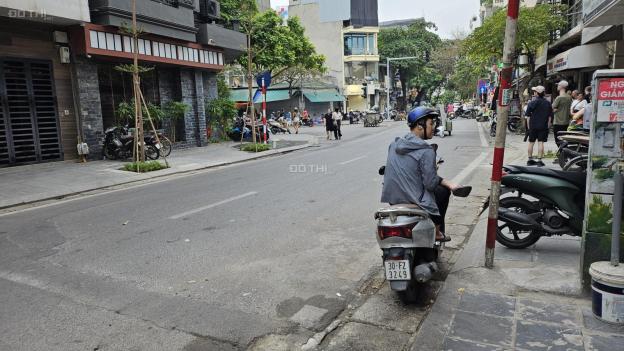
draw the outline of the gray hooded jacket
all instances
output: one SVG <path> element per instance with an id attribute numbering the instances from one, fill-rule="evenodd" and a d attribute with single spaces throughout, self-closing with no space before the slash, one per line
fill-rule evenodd
<path id="1" fill-rule="evenodd" d="M 420 206 L 430 214 L 439 216 L 439 211 L 435 201 L 434 190 L 442 180 L 437 174 L 435 152 L 431 146 L 410 132 L 402 138 L 396 138 L 389 148 L 385 171 L 381 202 L 392 204 L 416 204 Z"/>

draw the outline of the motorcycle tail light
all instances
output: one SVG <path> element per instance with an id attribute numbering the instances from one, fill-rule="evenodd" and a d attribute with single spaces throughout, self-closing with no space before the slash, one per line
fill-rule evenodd
<path id="1" fill-rule="evenodd" d="M 395 226 L 391 227 L 381 226 L 378 227 L 378 235 L 381 241 L 382 240 L 392 237 L 398 237 L 403 238 L 412 239 L 412 230 L 416 223 L 405 226 Z"/>

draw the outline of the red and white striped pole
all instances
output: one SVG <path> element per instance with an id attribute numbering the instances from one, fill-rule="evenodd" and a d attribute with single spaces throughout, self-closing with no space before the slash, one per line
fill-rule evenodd
<path id="1" fill-rule="evenodd" d="M 262 92 L 263 100 L 262 104 L 263 112 L 262 118 L 263 130 L 263 141 L 265 145 L 267 142 L 267 126 L 266 99 L 266 89 L 265 80 L 266 79 L 262 78 Z"/>
<path id="2" fill-rule="evenodd" d="M 509 0 L 508 3 L 504 47 L 503 54 L 503 67 L 500 74 L 500 86 L 498 99 L 497 126 L 493 160 L 490 197 L 485 256 L 485 266 L 489 268 L 493 268 L 494 258 L 494 254 L 498 217 L 499 200 L 501 191 L 502 166 L 503 166 L 507 124 L 509 112 L 509 105 L 512 95 L 513 63 L 517 30 L 517 23 L 519 12 L 519 6 L 520 0 Z"/>

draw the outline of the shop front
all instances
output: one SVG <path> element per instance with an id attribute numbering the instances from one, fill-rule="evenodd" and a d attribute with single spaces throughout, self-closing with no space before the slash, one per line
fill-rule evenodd
<path id="1" fill-rule="evenodd" d="M 549 80 L 555 83 L 561 80 L 567 80 L 571 89 L 577 89 L 581 90 L 586 86 L 591 85 L 592 75 L 597 69 L 609 67 L 609 56 L 606 43 L 593 43 L 595 44 L 581 45 L 572 48 L 555 56 L 547 62 L 546 72 Z"/>
<path id="2" fill-rule="evenodd" d="M 177 142 L 191 146 L 201 146 L 207 143 L 205 102 L 216 97 L 216 74 L 223 69 L 225 64 L 223 51 L 217 47 L 182 41 L 150 34 L 142 36 L 138 41 L 138 54 L 140 65 L 152 69 L 141 74 L 141 88 L 146 100 L 154 105 L 163 106 L 172 101 L 178 101 L 187 105 L 188 109 L 184 118 L 173 122 L 177 131 L 175 138 Z M 120 65 L 132 63 L 134 45 L 133 40 L 116 27 L 90 24 L 72 30 L 72 47 L 76 56 L 75 60 L 82 115 L 81 131 L 91 150 L 91 155 L 99 155 L 104 130 L 108 127 L 123 123 L 117 111 L 120 103 L 129 102 L 133 96 L 131 75 L 120 70 Z"/>

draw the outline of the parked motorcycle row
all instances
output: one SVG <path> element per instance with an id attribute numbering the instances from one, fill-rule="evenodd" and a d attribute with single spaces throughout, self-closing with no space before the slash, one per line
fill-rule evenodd
<path id="1" fill-rule="evenodd" d="M 106 159 L 113 160 L 122 160 L 132 158 L 133 154 L 134 140 L 134 136 L 129 131 L 128 126 L 118 126 L 109 128 L 105 132 L 105 138 L 103 148 L 103 154 Z M 161 142 L 160 144 L 155 135 L 146 133 L 144 137 L 144 147 L 145 159 L 151 160 L 155 160 L 162 156 L 165 157 L 169 155 L 171 151 L 171 144 L 168 139 L 161 134 L 158 135 Z"/>

